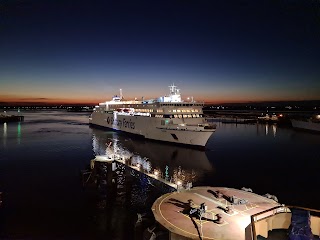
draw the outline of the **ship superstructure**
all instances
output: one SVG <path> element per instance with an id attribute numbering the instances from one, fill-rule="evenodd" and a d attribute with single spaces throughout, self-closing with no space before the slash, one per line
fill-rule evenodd
<path id="1" fill-rule="evenodd" d="M 191 101 L 182 101 L 180 91 L 173 83 L 169 88 L 170 90 L 169 95 L 163 96 L 156 99 L 142 100 L 135 99 L 130 101 L 124 100 L 121 89 L 119 95 L 114 96 L 111 101 L 104 102 L 95 107 L 89 119 L 89 124 L 139 135 L 149 139 L 204 147 L 215 130 L 215 125 L 208 123 L 203 116 L 203 102 L 197 102 L 192 99 Z"/>

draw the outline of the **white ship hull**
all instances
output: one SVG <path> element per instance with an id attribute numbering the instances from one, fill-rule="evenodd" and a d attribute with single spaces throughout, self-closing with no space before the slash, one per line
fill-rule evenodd
<path id="1" fill-rule="evenodd" d="M 167 142 L 197 146 L 201 147 L 205 147 L 208 140 L 211 136 L 215 130 L 213 129 L 205 129 L 200 131 L 196 129 L 186 129 L 182 130 L 177 127 L 173 128 L 166 128 L 161 125 L 161 121 L 164 118 L 157 118 L 145 116 L 140 116 L 122 115 L 115 113 L 109 113 L 93 112 L 91 117 L 89 120 L 89 124 L 107 128 L 118 131 L 139 135 L 147 139 L 149 139 Z M 174 121 L 178 123 L 196 124 L 198 123 L 199 119 L 191 119 L 180 120 L 182 119 L 175 119 Z"/>
<path id="2" fill-rule="evenodd" d="M 306 121 L 291 119 L 292 126 L 295 128 L 307 130 L 312 131 L 320 132 L 320 123 L 310 121 Z"/>

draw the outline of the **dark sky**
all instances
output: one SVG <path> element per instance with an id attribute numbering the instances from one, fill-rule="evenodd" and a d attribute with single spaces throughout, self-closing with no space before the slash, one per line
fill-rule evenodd
<path id="1" fill-rule="evenodd" d="M 238 1 L 192 0 L 107 1 L 33 0 L 1 0 L 0 8 L 0 101 L 89 102 L 96 103 L 107 100 L 122 89 L 126 98 L 157 97 L 168 93 L 168 86 L 174 82 L 180 89 L 184 98 L 192 96 L 197 100 L 204 100 L 214 102 L 230 102 L 276 100 L 320 100 L 320 1 L 314 0 L 286 1 L 278 0 Z"/>

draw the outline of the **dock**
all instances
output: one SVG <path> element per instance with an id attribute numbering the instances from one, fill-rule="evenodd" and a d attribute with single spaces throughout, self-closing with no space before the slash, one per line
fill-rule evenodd
<path id="1" fill-rule="evenodd" d="M 209 122 L 219 122 L 224 123 L 241 124 L 248 124 L 257 123 L 257 121 L 256 119 L 248 118 L 230 117 L 206 117 L 206 120 Z"/>
<path id="2" fill-rule="evenodd" d="M 95 168 L 94 167 L 95 162 L 107 163 L 111 164 L 116 163 L 121 164 L 130 169 L 138 172 L 147 176 L 152 179 L 160 182 L 176 190 L 182 190 L 183 188 L 182 183 L 180 182 L 174 183 L 163 178 L 162 177 L 157 170 L 152 171 L 144 169 L 140 164 L 134 164 L 129 160 L 132 158 L 116 154 L 112 154 L 110 155 L 104 155 L 96 156 L 96 158 L 92 160 L 91 161 L 91 169 Z M 115 166 L 112 168 L 115 169 Z"/>

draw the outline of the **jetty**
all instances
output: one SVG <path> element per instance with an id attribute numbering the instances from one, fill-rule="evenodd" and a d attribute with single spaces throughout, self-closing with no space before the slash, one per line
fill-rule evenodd
<path id="1" fill-rule="evenodd" d="M 152 170 L 147 168 L 149 167 L 144 167 L 143 164 L 132 161 L 132 157 L 130 156 L 126 156 L 119 154 L 112 154 L 108 155 L 104 155 L 96 156 L 94 160 L 93 158 L 90 163 L 90 169 L 94 169 L 96 161 L 97 162 L 102 163 L 106 163 L 111 166 L 110 170 L 114 172 L 117 169 L 116 164 L 120 164 L 128 168 L 141 174 L 143 174 L 154 180 L 166 185 L 171 188 L 175 190 L 183 189 L 182 182 L 178 181 L 174 182 L 170 179 L 163 178 L 162 174 L 157 170 Z"/>
<path id="2" fill-rule="evenodd" d="M 241 124 L 251 124 L 259 122 L 257 120 L 257 119 L 250 118 L 234 117 L 221 116 L 219 117 L 206 117 L 206 120 L 209 122 L 219 122 L 224 123 Z"/>

